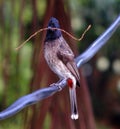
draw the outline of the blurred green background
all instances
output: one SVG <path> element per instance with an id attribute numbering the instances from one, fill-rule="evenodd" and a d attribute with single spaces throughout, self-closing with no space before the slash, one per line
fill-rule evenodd
<path id="1" fill-rule="evenodd" d="M 30 83 L 34 72 L 32 64 L 32 60 L 34 53 L 34 44 L 33 39 L 28 42 L 23 48 L 18 51 L 14 50 L 18 46 L 30 36 L 34 32 L 43 27 L 43 19 L 45 19 L 45 12 L 48 2 L 45 0 L 0 0 L 0 111 L 4 110 L 7 107 L 20 97 L 30 92 L 31 87 Z M 105 129 L 120 128 L 120 27 L 108 42 L 94 57 L 94 58 L 83 66 L 82 67 L 82 74 L 87 80 L 88 86 L 90 93 L 92 101 L 93 110 L 96 123 L 97 129 Z M 78 43 L 79 53 L 82 53 L 99 35 L 103 33 L 116 18 L 120 12 L 120 0 L 64 0 L 64 9 L 69 8 L 70 12 L 69 11 L 71 25 L 73 32 L 76 37 L 79 37 L 88 25 L 91 24 L 92 28 L 87 33 L 82 41 Z M 27 107 L 26 109 L 14 116 L 5 120 L 0 121 L 0 129 L 21 129 L 25 128 L 25 123 L 23 118 Z M 35 20 L 35 14 L 33 6 L 35 1 L 36 6 L 37 18 L 37 22 Z M 45 124 L 45 129 L 49 128 L 48 126 L 49 122 Z M 37 23 L 37 27 L 33 24 Z M 31 113 L 29 108 L 29 114 Z M 50 1 L 53 2 L 53 0 Z"/>

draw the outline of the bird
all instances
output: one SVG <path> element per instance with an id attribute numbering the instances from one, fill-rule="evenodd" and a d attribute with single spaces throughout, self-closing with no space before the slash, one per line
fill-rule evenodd
<path id="1" fill-rule="evenodd" d="M 58 20 L 56 18 L 52 17 L 51 17 L 48 23 L 47 30 L 44 42 L 44 56 L 47 63 L 51 70 L 61 79 L 66 79 L 68 84 L 70 97 L 71 113 L 71 119 L 75 120 L 78 119 L 79 115 L 78 114 L 78 110 L 76 96 L 76 85 L 80 86 L 80 77 L 77 66 L 75 62 L 74 57 L 75 57 L 73 52 L 62 35 L 62 33 L 60 29 L 60 25 Z M 53 28 L 59 28 L 57 29 L 51 29 Z"/>

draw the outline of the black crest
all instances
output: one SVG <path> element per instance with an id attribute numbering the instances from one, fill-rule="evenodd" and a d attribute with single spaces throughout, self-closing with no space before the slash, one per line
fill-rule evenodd
<path id="1" fill-rule="evenodd" d="M 51 18 L 49 21 L 48 26 L 49 30 L 48 28 L 46 36 L 45 41 L 50 41 L 54 40 L 58 38 L 62 35 L 60 30 L 53 30 L 50 28 L 60 28 L 59 22 L 56 18 L 52 17 Z"/>

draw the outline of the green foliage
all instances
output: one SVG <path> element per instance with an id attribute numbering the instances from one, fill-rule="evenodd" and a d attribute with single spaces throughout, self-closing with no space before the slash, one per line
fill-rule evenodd
<path id="1" fill-rule="evenodd" d="M 4 110 L 6 108 L 15 101 L 15 100 L 29 92 L 30 84 L 30 80 L 32 75 L 31 68 L 32 49 L 32 45 L 28 45 L 31 43 L 26 44 L 21 50 L 17 51 L 14 49 L 20 44 L 21 44 L 24 39 L 21 39 L 21 34 L 20 32 L 21 28 L 20 23 L 21 25 L 20 17 L 23 19 L 22 23 L 25 24 L 32 21 L 32 14 L 30 6 L 32 4 L 26 4 L 23 15 L 19 13 L 21 13 L 21 2 L 18 0 L 13 2 L 11 1 L 6 1 L 0 2 L 1 15 L 2 19 L 0 19 L 0 68 L 0 111 Z M 17 128 L 18 129 L 23 129 L 23 123 L 22 112 L 18 115 L 13 117 L 2 121 L 0 123 L 0 129 L 7 129 L 5 128 L 13 129 Z"/>
<path id="2" fill-rule="evenodd" d="M 51 121 L 50 116 L 48 113 L 45 120 L 44 127 L 45 129 L 49 129 Z"/>

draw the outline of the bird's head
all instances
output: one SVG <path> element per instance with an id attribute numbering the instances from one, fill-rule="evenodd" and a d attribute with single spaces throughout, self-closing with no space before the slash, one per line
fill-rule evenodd
<path id="1" fill-rule="evenodd" d="M 51 28 L 60 28 L 59 22 L 56 18 L 52 17 L 51 17 L 48 23 L 48 28 L 46 36 L 45 41 L 50 41 L 54 40 L 58 38 L 62 35 L 60 30 L 54 29 Z"/>

